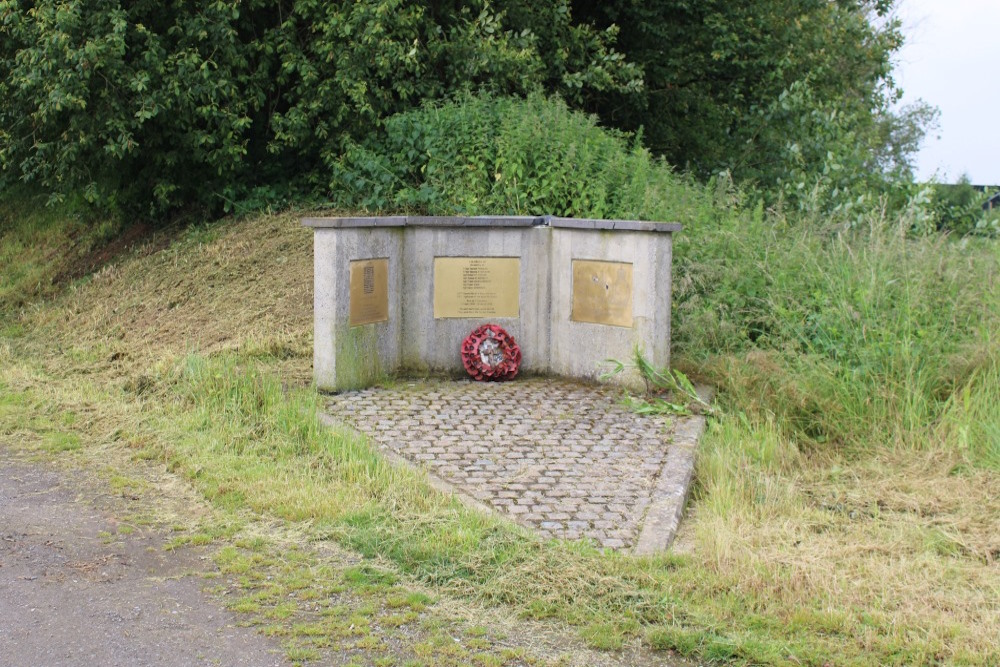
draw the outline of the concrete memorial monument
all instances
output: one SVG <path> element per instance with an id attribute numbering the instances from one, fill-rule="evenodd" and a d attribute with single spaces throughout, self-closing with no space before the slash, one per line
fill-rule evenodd
<path id="1" fill-rule="evenodd" d="M 627 359 L 638 345 L 654 365 L 667 366 L 669 361 L 672 235 L 681 226 L 674 223 L 572 219 L 552 217 L 398 217 L 303 219 L 303 224 L 315 230 L 315 306 L 314 373 L 319 389 L 338 391 L 369 386 L 385 373 L 400 371 L 463 373 L 462 345 L 471 332 L 486 324 L 495 324 L 518 343 L 522 372 L 594 379 L 601 373 L 600 363 L 609 358 Z M 614 381 L 634 384 L 639 378 L 623 374 Z"/>

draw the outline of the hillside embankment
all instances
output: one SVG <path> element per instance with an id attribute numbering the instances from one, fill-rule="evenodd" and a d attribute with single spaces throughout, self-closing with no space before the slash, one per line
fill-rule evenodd
<path id="1" fill-rule="evenodd" d="M 142 234 L 99 256 L 124 227 L 113 223 L 96 239 L 93 226 L 64 225 L 51 214 L 8 214 L 0 234 L 2 321 L 0 328 L 0 438 L 11 446 L 79 467 L 130 461 L 156 467 L 203 498 L 222 517 L 182 533 L 193 543 L 214 545 L 219 572 L 230 578 L 231 607 L 285 642 L 290 658 L 308 660 L 337 645 L 394 644 L 373 629 L 419 623 L 430 596 L 475 616 L 484 608 L 570 625 L 591 647 L 672 649 L 700 658 L 771 664 L 994 664 L 1000 655 L 1000 541 L 1000 475 L 990 458 L 997 381 L 996 340 L 976 333 L 951 358 L 953 381 L 934 378 L 930 397 L 891 388 L 869 398 L 820 393 L 822 372 L 841 377 L 837 359 L 863 343 L 830 336 L 838 301 L 880 297 L 836 290 L 856 282 L 866 254 L 885 252 L 873 243 L 844 245 L 840 276 L 813 253 L 829 280 L 830 309 L 808 322 L 819 334 L 797 358 L 786 345 L 712 356 L 674 349 L 683 368 L 720 386 L 720 413 L 711 423 L 699 461 L 697 489 L 675 553 L 647 560 L 603 553 L 585 544 L 544 542 L 499 519 L 482 517 L 432 492 L 418 475 L 391 467 L 354 435 L 318 425 L 319 398 L 311 388 L 312 239 L 293 212 Z M 962 252 L 943 246 L 937 257 L 913 244 L 904 251 L 939 272 L 933 278 L 957 294 L 955 318 L 979 310 L 984 323 L 995 317 L 996 251 L 984 244 Z M 260 536 L 263 525 L 280 525 L 304 545 L 335 545 L 378 565 L 326 572 L 321 561 L 285 556 L 287 543 Z M 691 270 L 698 257 L 680 247 L 680 309 L 692 309 L 715 268 Z M 932 367 L 907 357 L 907 346 L 929 332 L 894 340 L 895 331 L 865 329 L 857 341 L 891 350 L 915 374 Z M 372 607 L 369 617 L 352 619 L 314 607 L 316 591 L 332 600 L 345 585 Z M 707 307 L 684 315 L 683 343 L 699 325 L 709 337 L 722 311 Z M 775 317 L 797 318 L 779 298 L 792 287 L 772 279 L 759 298 L 771 298 Z M 495 656 L 479 664 L 517 664 L 488 627 L 468 636 L 489 639 Z M 883 447 L 860 448 L 872 423 L 889 424 Z M 868 386 L 882 358 L 871 353 L 872 365 L 856 369 L 858 384 Z M 941 402 L 935 420 L 921 420 L 923 399 Z M 979 291 L 955 283 L 963 262 Z M 433 629 L 421 628 L 421 640 L 440 656 Z M 473 661 L 475 642 L 450 659 Z M 863 323 L 872 315 L 859 307 L 854 321 Z M 818 246 L 799 247 L 803 259 Z"/>

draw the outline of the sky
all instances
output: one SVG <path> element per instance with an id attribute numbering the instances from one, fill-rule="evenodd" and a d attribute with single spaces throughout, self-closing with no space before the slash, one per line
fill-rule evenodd
<path id="1" fill-rule="evenodd" d="M 898 15 L 902 20 L 906 43 L 898 54 L 895 75 L 898 84 L 904 91 L 902 104 L 922 99 L 940 109 L 940 129 L 928 135 L 916 160 L 917 178 L 924 181 L 937 174 L 940 182 L 954 182 L 965 172 L 974 184 L 1000 185 L 1000 38 L 1000 0 L 898 0 Z"/>

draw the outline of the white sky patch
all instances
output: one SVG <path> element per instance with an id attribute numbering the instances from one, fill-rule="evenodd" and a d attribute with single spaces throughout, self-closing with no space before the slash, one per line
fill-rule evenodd
<path id="1" fill-rule="evenodd" d="M 897 55 L 896 80 L 904 92 L 902 104 L 921 99 L 941 109 L 940 129 L 927 137 L 916 161 L 918 179 L 924 180 L 936 175 L 941 182 L 953 182 L 966 172 L 974 184 L 1000 185 L 1000 0 L 899 0 L 898 13 L 902 20 L 906 44 Z"/>

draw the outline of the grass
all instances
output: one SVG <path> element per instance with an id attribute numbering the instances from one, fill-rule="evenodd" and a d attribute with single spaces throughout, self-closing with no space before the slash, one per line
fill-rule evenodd
<path id="1" fill-rule="evenodd" d="M 99 217 L 80 202 L 74 202 L 60 208 L 52 208 L 45 205 L 45 197 L 33 194 L 27 189 L 4 193 L 0 201 L 0 236 L 4 240 L 0 247 L 0 306 L 4 311 L 11 312 L 29 305 L 29 300 L 56 294 L 63 286 L 59 283 L 82 277 L 87 271 L 72 271 L 74 266 L 86 267 L 88 254 L 106 245 L 122 231 L 122 224 L 116 219 Z M 14 320 L 2 324 L 3 335 L 17 337 L 25 332 Z"/>
<path id="2" fill-rule="evenodd" d="M 649 558 L 603 553 L 578 543 L 545 542 L 500 519 L 480 515 L 432 491 L 419 475 L 387 464 L 357 435 L 321 427 L 316 417 L 323 400 L 309 387 L 311 254 L 309 235 L 290 214 L 196 229 L 159 252 L 110 264 L 87 281 L 6 322 L 0 340 L 0 436 L 24 446 L 59 451 L 61 442 L 78 443 L 71 456 L 104 450 L 166 465 L 233 521 L 247 513 L 296 527 L 306 542 L 341 544 L 369 559 L 329 573 L 269 540 L 234 544 L 238 534 L 219 527 L 178 534 L 177 545 L 219 543 L 218 566 L 232 582 L 233 607 L 287 643 L 290 659 L 305 661 L 332 642 L 379 654 L 377 633 L 427 622 L 407 664 L 505 664 L 519 658 L 496 651 L 479 659 L 479 644 L 462 645 L 421 616 L 438 598 L 515 610 L 524 617 L 570 622 L 589 645 L 612 651 L 639 637 L 649 646 L 705 659 L 751 664 L 992 664 L 1000 660 L 1000 585 L 998 581 L 1000 502 L 997 398 L 1000 394 L 996 244 L 908 238 L 876 219 L 866 231 L 794 227 L 788 221 L 753 211 L 722 220 L 678 249 L 677 354 L 684 372 L 719 386 L 719 413 L 711 422 L 699 456 L 695 497 L 674 554 Z M 121 480 L 123 493 L 149 492 Z"/>

